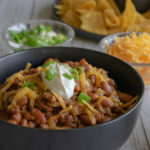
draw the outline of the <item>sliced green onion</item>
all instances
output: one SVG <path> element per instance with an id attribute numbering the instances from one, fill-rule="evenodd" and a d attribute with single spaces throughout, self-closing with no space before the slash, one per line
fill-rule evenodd
<path id="1" fill-rule="evenodd" d="M 50 66 L 50 69 L 45 71 L 45 77 L 48 81 L 52 80 L 57 73 L 54 67 L 55 66 Z"/>
<path id="2" fill-rule="evenodd" d="M 38 26 L 30 30 L 34 31 L 34 33 L 41 33 L 45 30 L 45 26 L 41 24 L 38 25 Z"/>
<path id="3" fill-rule="evenodd" d="M 52 64 L 56 64 L 56 61 L 49 61 L 41 66 L 44 68 Z"/>
<path id="4" fill-rule="evenodd" d="M 46 33 L 47 32 L 53 31 L 52 30 L 50 26 L 49 26 L 45 26 Z"/>
<path id="5" fill-rule="evenodd" d="M 22 88 L 29 87 L 32 91 L 35 86 L 36 85 L 32 82 L 27 82 L 25 83 L 24 83 L 22 87 L 24 87 Z"/>
<path id="6" fill-rule="evenodd" d="M 78 69 L 71 69 L 70 72 L 73 76 L 75 80 L 78 80 L 79 78 L 79 74 L 77 70 Z"/>
<path id="7" fill-rule="evenodd" d="M 79 69 L 81 73 L 84 72 L 84 68 L 80 66 L 76 66 L 78 67 L 75 67 L 75 69 Z"/>
<path id="8" fill-rule="evenodd" d="M 28 35 L 28 36 L 24 42 L 23 44 L 26 46 L 49 46 L 49 44 L 45 41 L 36 35 Z"/>
<path id="9" fill-rule="evenodd" d="M 91 96 L 90 98 L 86 93 L 82 92 L 81 92 L 77 99 L 80 103 L 83 103 L 83 100 L 87 102 L 91 100 Z"/>
<path id="10" fill-rule="evenodd" d="M 16 42 L 14 43 L 21 44 L 23 46 L 31 46 L 35 47 L 39 46 L 40 47 L 47 46 L 51 46 L 56 45 L 63 42 L 67 40 L 67 37 L 64 35 L 60 33 L 56 33 L 55 35 L 51 36 L 50 32 L 54 32 L 50 26 L 45 26 L 40 24 L 35 27 L 35 28 L 23 30 L 19 32 L 18 31 L 8 30 L 8 33 L 11 39 L 11 41 Z"/>
<path id="11" fill-rule="evenodd" d="M 69 73 L 64 73 L 63 76 L 70 80 L 73 78 L 73 75 L 67 74 Z"/>

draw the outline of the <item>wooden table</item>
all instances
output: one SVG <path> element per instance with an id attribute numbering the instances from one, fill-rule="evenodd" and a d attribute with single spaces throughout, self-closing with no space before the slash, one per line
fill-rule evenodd
<path id="1" fill-rule="evenodd" d="M 10 24 L 12 24 L 21 21 L 33 19 L 50 19 L 50 12 L 51 4 L 54 0 L 0 0 L 0 34 L 1 32 L 0 41 L 0 56 L 4 56 L 12 51 L 7 47 L 5 42 L 2 39 L 2 32 L 4 28 Z M 127 141 L 120 149 L 121 150 L 150 150 L 150 88 L 145 90 L 145 96 L 143 105 L 141 113 L 135 128 L 129 139 Z M 83 38 L 76 37 L 72 43 L 69 45 L 73 46 L 86 48 L 90 48 L 94 50 L 98 50 L 98 44 L 97 42 L 86 39 L 81 39 Z"/>

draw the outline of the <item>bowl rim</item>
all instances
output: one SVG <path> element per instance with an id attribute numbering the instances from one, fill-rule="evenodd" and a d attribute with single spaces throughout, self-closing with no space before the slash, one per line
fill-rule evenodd
<path id="1" fill-rule="evenodd" d="M 98 46 L 99 44 L 99 48 L 103 47 L 104 45 L 105 47 L 105 41 L 110 40 L 108 39 L 112 39 L 113 42 L 114 38 L 114 37 L 118 36 L 121 37 L 132 34 L 133 33 L 139 34 L 146 33 L 148 32 L 120 32 L 118 33 L 111 34 L 107 36 L 105 36 L 101 41 L 100 39 Z M 150 67 L 150 63 L 139 63 L 129 62 L 125 62 L 133 66 L 146 66 Z M 149 34 L 150 36 L 150 33 L 148 33 Z M 106 47 L 105 50 L 106 52 Z"/>
<path id="2" fill-rule="evenodd" d="M 144 95 L 144 83 L 142 79 L 135 69 L 134 69 L 127 63 L 113 56 L 109 55 L 105 53 L 99 52 L 95 50 L 88 49 L 76 47 L 63 47 L 64 48 L 67 49 L 73 49 L 77 51 L 77 50 L 79 51 L 92 52 L 96 54 L 102 53 L 101 54 L 116 60 L 129 67 L 137 76 L 141 83 L 141 94 L 139 98 L 138 97 L 138 101 L 135 105 L 135 106 L 125 113 L 107 122 L 94 125 L 95 126 L 89 126 L 81 128 L 62 129 L 59 130 L 49 129 L 34 128 L 24 127 L 20 125 L 14 125 L 9 123 L 5 121 L 0 119 L 0 124 L 3 124 L 9 126 L 7 127 L 11 127 L 21 129 L 25 131 L 35 132 L 44 133 L 57 133 L 70 132 L 83 131 L 99 127 L 107 126 L 108 125 L 117 122 L 117 121 L 122 119 L 129 115 L 132 112 L 142 103 Z M 28 49 L 25 51 L 21 51 L 14 53 L 10 54 L 0 57 L 0 61 L 2 60 L 13 56 L 22 55 L 25 53 L 37 51 L 41 51 L 41 48 L 30 48 L 32 49 Z M 62 48 L 62 47 L 41 47 L 44 48 L 47 52 L 48 50 L 53 48 L 62 49 Z"/>
<path id="3" fill-rule="evenodd" d="M 66 27 L 68 29 L 65 31 L 69 32 L 67 31 L 71 32 L 71 34 L 72 36 L 65 41 L 61 43 L 57 44 L 53 46 L 44 46 L 45 47 L 58 47 L 62 45 L 64 45 L 70 42 L 74 39 L 75 35 L 75 32 L 73 28 L 69 25 L 63 22 L 51 19 L 36 19 L 30 20 L 30 19 L 28 20 L 22 20 L 18 22 L 16 22 L 12 24 L 11 23 L 9 24 L 3 29 L 2 34 L 2 39 L 6 42 L 9 47 L 14 48 L 13 46 L 10 46 L 8 38 L 6 36 L 8 33 L 8 28 L 12 27 L 13 26 L 17 25 L 21 23 L 24 24 L 28 24 L 36 22 L 38 23 L 39 21 L 39 25 L 41 22 L 41 24 L 45 22 L 58 24 L 58 25 Z M 40 46 L 21 46 L 20 48 L 25 50 L 28 49 L 35 48 L 39 48 L 43 46 Z M 16 49 L 18 49 L 17 47 Z"/>

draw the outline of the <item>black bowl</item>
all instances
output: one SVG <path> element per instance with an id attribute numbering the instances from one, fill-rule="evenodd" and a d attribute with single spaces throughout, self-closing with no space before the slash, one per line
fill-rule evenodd
<path id="1" fill-rule="evenodd" d="M 133 96 L 138 95 L 139 99 L 136 105 L 129 111 L 125 114 L 111 121 L 93 126 L 82 128 L 76 129 L 56 130 L 32 129 L 10 124 L 1 120 L 0 121 L 0 150 L 78 150 L 115 150 L 119 148 L 127 139 L 131 133 L 137 121 L 142 103 L 144 89 L 144 85 L 142 79 L 134 69 L 127 64 L 120 60 L 109 55 L 98 52 L 80 48 L 50 47 L 52 48 L 38 48 L 24 51 L 16 53 L 0 58 L 0 82 L 2 83 L 7 77 L 25 67 L 26 62 L 31 62 L 35 66 L 41 65 L 44 60 L 50 57 L 57 58 L 61 61 L 70 60 L 74 61 L 78 61 L 83 58 L 93 65 L 98 67 L 102 67 L 109 71 L 109 75 L 116 80 L 117 83 L 120 90 L 129 93 L 133 95 Z"/>

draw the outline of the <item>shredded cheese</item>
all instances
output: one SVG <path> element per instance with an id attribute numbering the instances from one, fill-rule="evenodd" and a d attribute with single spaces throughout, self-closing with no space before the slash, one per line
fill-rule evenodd
<path id="1" fill-rule="evenodd" d="M 65 110 L 66 106 L 65 103 L 62 97 L 57 94 L 53 91 L 52 92 L 58 100 L 60 103 L 63 109 L 64 108 Z"/>
<path id="2" fill-rule="evenodd" d="M 56 125 L 55 120 L 57 120 L 59 118 L 60 114 L 64 113 L 65 112 L 71 111 L 73 107 L 71 106 L 73 105 L 69 105 L 69 106 L 60 111 L 57 115 L 51 116 L 48 120 L 48 124 L 51 130 L 52 129 L 63 129 L 57 126 Z"/>
<path id="3" fill-rule="evenodd" d="M 11 86 L 16 78 L 20 79 L 21 80 L 24 78 L 22 74 L 21 73 L 23 71 L 21 71 L 18 73 L 16 73 L 12 75 L 12 76 L 8 78 L 6 82 L 8 83 L 0 90 L 0 109 L 2 109 L 2 96 L 5 91 Z"/>
<path id="4" fill-rule="evenodd" d="M 107 53 L 111 55 L 115 56 L 123 60 L 128 62 L 143 63 L 150 63 L 150 35 L 148 33 L 144 33 L 137 35 L 135 34 L 137 33 L 134 33 L 129 36 L 121 37 L 115 37 L 114 42 L 111 46 L 106 45 L 107 51 Z"/>
<path id="5" fill-rule="evenodd" d="M 10 109 L 17 104 L 18 100 L 20 100 L 22 97 L 27 96 L 30 100 L 30 104 L 32 108 L 34 107 L 34 103 L 37 96 L 37 94 L 33 91 L 31 90 L 27 87 L 23 88 L 22 88 L 18 90 L 16 94 L 13 98 L 12 102 L 11 103 L 8 107 L 8 109 Z"/>
<path id="6" fill-rule="evenodd" d="M 85 73 L 83 71 L 80 75 L 80 79 L 81 91 L 85 93 L 87 92 L 86 87 L 86 82 Z"/>
<path id="7" fill-rule="evenodd" d="M 25 68 L 26 72 L 27 70 L 28 72 L 31 67 L 31 63 L 27 63 Z"/>
<path id="8" fill-rule="evenodd" d="M 111 55 L 119 58 L 127 62 L 134 63 L 150 63 L 150 35 L 147 33 L 142 33 L 138 35 L 135 33 L 132 34 L 128 36 L 122 37 L 115 37 L 113 44 L 109 46 L 110 45 L 106 44 L 107 53 Z M 137 70 L 144 80 L 145 84 L 146 85 L 150 84 L 150 80 L 149 76 L 150 72 L 149 65 L 148 67 L 140 66 L 136 66 L 135 69 Z M 144 71 L 143 69 L 144 67 Z"/>
<path id="9" fill-rule="evenodd" d="M 84 100 L 81 101 L 92 111 L 92 112 L 96 114 L 97 113 L 99 112 L 94 108 L 87 102 Z"/>
<path id="10" fill-rule="evenodd" d="M 96 120 L 94 115 L 89 109 L 85 108 L 85 112 L 86 112 L 89 118 L 92 125 L 95 125 L 96 124 Z"/>
<path id="11" fill-rule="evenodd" d="M 120 106 L 123 108 L 126 107 L 130 105 L 138 99 L 138 96 L 135 96 L 132 100 L 127 103 L 126 103 Z"/>

